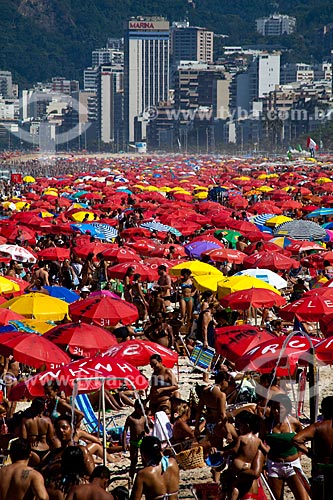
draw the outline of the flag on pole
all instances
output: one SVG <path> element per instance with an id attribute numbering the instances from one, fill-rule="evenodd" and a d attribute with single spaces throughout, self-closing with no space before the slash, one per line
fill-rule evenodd
<path id="1" fill-rule="evenodd" d="M 319 148 L 316 142 L 310 137 L 308 137 L 307 140 L 307 148 L 314 150 L 318 150 Z"/>

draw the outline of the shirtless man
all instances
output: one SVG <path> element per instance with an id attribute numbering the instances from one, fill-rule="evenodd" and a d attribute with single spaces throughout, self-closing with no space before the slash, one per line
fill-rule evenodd
<path id="1" fill-rule="evenodd" d="M 175 459 L 170 457 L 162 456 L 161 447 L 161 443 L 158 438 L 152 436 L 148 436 L 143 438 L 140 448 L 144 468 L 138 472 L 132 490 L 130 500 L 140 500 L 144 494 L 146 500 L 177 500 L 179 487 L 179 470 L 178 465 Z"/>
<path id="2" fill-rule="evenodd" d="M 41 262 L 38 262 L 38 268 L 34 273 L 33 277 L 33 281 L 40 280 L 41 285 L 44 286 L 48 286 L 50 285 L 49 280 L 49 274 L 45 266 L 45 263 Z"/>
<path id="3" fill-rule="evenodd" d="M 159 277 L 157 282 L 159 287 L 161 290 L 161 297 L 164 299 L 165 303 L 165 307 L 170 306 L 171 296 L 172 284 L 170 276 L 167 274 L 167 270 L 166 266 L 162 265 L 159 265 L 157 269 L 157 270 Z"/>
<path id="4" fill-rule="evenodd" d="M 50 444 L 52 445 L 56 443 L 56 438 L 55 438 L 53 425 L 50 419 L 42 415 L 45 407 L 45 402 L 42 398 L 37 398 L 32 401 L 31 407 L 27 409 L 21 422 L 20 433 L 21 437 L 28 440 L 30 444 L 32 452 L 34 453 L 33 460 L 33 464 L 34 466 L 38 464 L 48 452 L 50 448 Z"/>
<path id="5" fill-rule="evenodd" d="M 130 462 L 131 462 L 129 474 L 130 478 L 133 479 L 135 474 L 137 462 L 138 462 L 138 452 L 140 448 L 144 436 L 149 434 L 149 428 L 147 424 L 146 418 L 143 411 L 142 404 L 137 398 L 134 405 L 134 412 L 126 418 L 123 434 L 123 450 L 126 451 L 128 447 L 126 441 L 127 432 L 129 429 L 130 435 L 129 449 L 130 453 Z"/>
<path id="6" fill-rule="evenodd" d="M 312 475 L 311 498 L 326 498 L 323 494 L 323 489 L 329 493 L 327 498 L 332 497 L 332 491 L 333 483 L 332 479 L 333 463 L 333 396 L 328 396 L 323 399 L 321 405 L 322 409 L 323 421 L 314 423 L 297 433 L 291 442 L 303 453 L 309 456 L 312 461 Z M 312 449 L 308 448 L 305 444 L 308 440 L 312 442 Z M 321 467 L 324 463 L 327 467 Z M 332 464 L 330 469 L 328 464 Z"/>
<path id="7" fill-rule="evenodd" d="M 153 370 L 153 374 L 151 380 L 151 388 L 149 396 L 150 404 L 150 409 L 153 415 L 154 413 L 165 408 L 171 409 L 171 403 L 170 399 L 172 396 L 177 397 L 178 385 L 175 375 L 172 370 L 165 367 L 162 362 L 162 358 L 157 354 L 153 354 L 150 358 L 150 365 Z"/>
<path id="8" fill-rule="evenodd" d="M 89 480 L 89 484 L 85 484 L 72 487 L 67 496 L 65 500 L 113 500 L 113 496 L 105 491 L 108 487 L 110 480 L 110 470 L 106 466 L 100 465 L 95 468 L 91 475 Z"/>
<path id="9" fill-rule="evenodd" d="M 27 440 L 23 439 L 15 439 L 11 444 L 9 453 L 13 464 L 3 467 L 0 471 L 0 500 L 26 500 L 29 498 L 37 500 L 49 500 L 47 492 L 45 488 L 43 476 L 38 472 L 28 466 L 31 450 L 30 446 Z"/>

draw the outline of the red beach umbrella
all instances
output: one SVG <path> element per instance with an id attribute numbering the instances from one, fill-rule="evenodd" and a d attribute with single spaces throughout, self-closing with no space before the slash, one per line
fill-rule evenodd
<path id="1" fill-rule="evenodd" d="M 108 296 L 94 297 L 75 302 L 69 305 L 69 309 L 70 315 L 73 321 L 79 321 L 103 327 L 114 326 L 121 320 L 124 324 L 130 324 L 138 319 L 138 310 L 134 305 L 120 299 L 114 299 Z"/>
<path id="2" fill-rule="evenodd" d="M 114 358 L 118 360 L 122 359 L 129 362 L 135 366 L 145 366 L 149 364 L 150 356 L 154 354 L 158 354 L 161 356 L 163 363 L 166 367 L 171 368 L 178 362 L 178 354 L 174 351 L 171 350 L 156 343 L 145 340 L 129 340 L 109 349 L 105 354 L 101 356 L 103 359 Z"/>
<path id="3" fill-rule="evenodd" d="M 262 288 L 252 288 L 235 292 L 234 292 L 222 298 L 219 302 L 225 307 L 229 307 L 233 309 L 238 309 L 245 310 L 252 306 L 252 307 L 257 308 L 263 307 L 268 308 L 275 306 L 281 307 L 286 304 L 286 299 L 280 295 L 270 290 Z"/>
<path id="4" fill-rule="evenodd" d="M 152 269 L 149 267 L 137 262 L 125 262 L 108 268 L 108 276 L 111 278 L 117 278 L 122 279 L 130 266 L 133 268 L 135 274 L 140 274 L 141 278 L 141 281 L 154 281 L 158 279 L 158 275 L 157 271 Z"/>
<path id="5" fill-rule="evenodd" d="M 63 261 L 70 258 L 70 249 L 58 247 L 50 247 L 40 251 L 38 254 L 38 259 L 43 260 L 48 260 Z"/>

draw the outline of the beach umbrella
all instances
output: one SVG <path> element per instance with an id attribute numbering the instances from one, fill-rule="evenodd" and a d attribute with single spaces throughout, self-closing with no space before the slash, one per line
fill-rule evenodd
<path id="1" fill-rule="evenodd" d="M 176 235 L 177 236 L 181 236 L 182 233 L 174 227 L 163 224 L 159 222 L 153 221 L 152 222 L 148 222 L 142 223 L 140 227 L 147 229 L 151 231 L 164 232 L 169 232 Z"/>
<path id="2" fill-rule="evenodd" d="M 72 213 L 71 212 L 70 217 L 76 222 L 80 222 L 81 224 L 84 219 L 90 221 L 96 220 L 95 219 L 95 213 L 91 211 L 86 211 L 83 210 Z M 87 219 L 86 217 L 87 215 Z"/>
<path id="3" fill-rule="evenodd" d="M 87 257 L 89 253 L 93 253 L 95 257 L 98 254 L 115 246 L 114 244 L 97 242 L 96 241 L 94 242 L 90 242 L 83 244 L 85 245 L 75 247 L 75 252 L 78 257 L 85 258 Z"/>
<path id="4" fill-rule="evenodd" d="M 102 297 L 94 297 L 75 302 L 69 306 L 70 315 L 73 321 L 81 321 L 85 323 L 92 324 L 103 327 L 115 326 L 120 320 L 124 324 L 128 324 L 132 323 L 138 319 L 138 310 L 134 305 L 123 300 L 110 298 L 112 297 L 104 296 Z"/>
<path id="5" fill-rule="evenodd" d="M 221 237 L 229 243 L 230 243 L 233 249 L 234 247 L 235 249 L 238 238 L 241 234 L 240 232 L 232 230 L 220 229 L 219 229 L 214 232 L 214 236 Z"/>
<path id="6" fill-rule="evenodd" d="M 185 252 L 189 257 L 193 259 L 197 259 L 201 257 L 202 254 L 210 250 L 219 249 L 223 246 L 219 243 L 212 242 L 208 241 L 196 241 L 188 244 L 184 247 Z"/>
<path id="7" fill-rule="evenodd" d="M 6 294 L 8 293 L 19 292 L 20 290 L 20 286 L 16 283 L 13 281 L 6 278 L 7 277 L 0 276 L 0 293 Z"/>
<path id="8" fill-rule="evenodd" d="M 135 366 L 144 366 L 149 365 L 151 355 L 156 354 L 161 356 L 164 366 L 171 368 L 178 362 L 178 354 L 174 351 L 156 343 L 145 340 L 137 339 L 139 340 L 129 340 L 110 348 L 105 354 L 101 355 L 102 358 L 116 358 L 118 361 L 122 359 L 129 362 Z"/>
<path id="9" fill-rule="evenodd" d="M 68 288 L 60 286 L 50 286 L 44 285 L 43 288 L 44 289 L 48 292 L 49 296 L 57 298 L 67 303 L 72 303 L 79 299 L 79 295 L 74 291 L 68 289 Z"/>
<path id="10" fill-rule="evenodd" d="M 293 243 L 287 247 L 287 250 L 293 254 L 295 254 L 306 251 L 315 250 L 324 251 L 325 249 L 319 244 L 315 242 L 311 241 L 302 241 L 298 241 Z"/>
<path id="11" fill-rule="evenodd" d="M 23 178 L 23 182 L 28 183 L 33 183 L 37 180 L 33 177 L 28 175 L 24 177 Z"/>
<path id="12" fill-rule="evenodd" d="M 231 293 L 238 291 L 254 288 L 264 288 L 271 291 L 279 293 L 274 287 L 262 280 L 252 276 L 230 276 L 232 277 L 225 278 L 219 281 L 217 287 L 218 297 L 221 298 Z"/>
<path id="13" fill-rule="evenodd" d="M 226 248 L 221 248 L 220 248 L 207 251 L 202 254 L 204 255 L 208 255 L 211 260 L 217 262 L 229 262 L 237 264 L 241 264 L 246 256 L 243 252 L 237 250 Z"/>
<path id="14" fill-rule="evenodd" d="M 269 269 L 273 271 L 278 270 L 289 270 L 292 268 L 299 268 L 299 262 L 284 255 L 278 252 L 258 252 L 257 254 L 253 254 L 245 258 L 243 263 L 245 267 L 253 268 L 254 266 L 260 268 Z"/>
<path id="15" fill-rule="evenodd" d="M 275 292 L 264 288 L 253 288 L 234 292 L 228 295 L 223 297 L 220 301 L 221 305 L 226 308 L 245 310 L 251 307 L 258 308 L 262 307 L 266 308 L 270 308 L 274 306 L 280 307 L 286 304 L 286 299 L 280 295 L 279 295 L 277 289 Z"/>
<path id="16" fill-rule="evenodd" d="M 333 337 L 328 337 L 318 343 L 315 347 L 315 352 L 317 359 L 321 362 L 325 364 L 333 364 Z"/>
<path id="17" fill-rule="evenodd" d="M 106 330 L 95 325 L 91 325 L 79 321 L 75 323 L 68 323 L 63 325 L 59 325 L 46 332 L 43 336 L 63 349 L 68 350 L 69 353 L 73 355 L 85 357 L 90 357 L 96 354 L 96 353 L 106 351 L 112 346 L 117 345 L 117 340 L 115 336 Z"/>
<path id="18" fill-rule="evenodd" d="M 269 284 L 275 288 L 279 290 L 287 287 L 288 285 L 287 281 L 280 276 L 276 273 L 268 269 L 261 269 L 258 268 L 254 269 L 248 269 L 240 271 L 234 274 L 234 276 L 242 276 L 246 275 L 248 276 L 252 276 L 265 282 Z"/>
<path id="19" fill-rule="evenodd" d="M 221 327 L 215 329 L 215 347 L 218 354 L 228 359 L 229 361 L 234 362 L 240 357 L 244 355 L 247 351 L 266 341 L 277 338 L 273 334 L 256 326 L 248 325 L 238 325 L 236 326 Z"/>
<path id="20" fill-rule="evenodd" d="M 308 294 L 280 309 L 280 314 L 282 318 L 288 321 L 293 320 L 295 316 L 301 321 L 317 322 L 325 316 L 333 313 L 333 298 L 326 297 L 319 294 L 317 288 L 314 293 Z"/>
<path id="21" fill-rule="evenodd" d="M 271 218 L 266 220 L 265 224 L 268 226 L 277 226 L 282 224 L 293 220 L 292 218 L 281 215 L 276 215 L 278 216 L 274 216 Z"/>
<path id="22" fill-rule="evenodd" d="M 78 360 L 64 366 L 39 373 L 25 381 L 12 388 L 10 395 L 10 400 L 15 401 L 25 398 L 44 397 L 44 386 L 52 381 L 56 382 L 61 390 L 68 396 L 72 395 L 75 380 L 80 379 L 84 379 L 77 382 L 77 388 L 79 393 L 86 393 L 99 390 L 101 386 L 100 380 L 87 380 L 88 378 L 97 377 L 101 378 L 113 376 L 116 377 L 128 377 L 133 383 L 136 389 L 146 389 L 148 385 L 147 379 L 134 367 L 128 363 L 113 361 L 109 361 L 105 368 L 100 363 L 98 369 L 87 365 L 86 360 Z M 123 381 L 114 380 L 106 383 L 106 387 L 116 389 L 123 385 Z M 96 359 L 96 365 L 98 365 L 97 357 Z"/>
<path id="23" fill-rule="evenodd" d="M 275 228 L 274 233 L 275 236 L 286 236 L 296 240 L 324 240 L 327 235 L 325 229 L 315 222 L 302 220 L 294 220 L 290 222 L 286 222 Z"/>
<path id="24" fill-rule="evenodd" d="M 89 225 L 94 228 L 95 233 L 95 237 L 109 241 L 110 241 L 117 237 L 118 235 L 118 230 L 109 224 L 101 222 L 93 222 Z M 97 236 L 97 233 L 104 236 Z"/>
<path id="25" fill-rule="evenodd" d="M 265 225 L 266 221 L 275 217 L 275 214 L 271 213 L 263 213 L 253 217 L 252 221 L 257 225 Z"/>
<path id="26" fill-rule="evenodd" d="M 59 247 L 51 247 L 43 249 L 39 252 L 38 253 L 38 259 L 41 260 L 59 261 L 60 262 L 70 258 L 70 249 Z"/>
<path id="27" fill-rule="evenodd" d="M 32 333 L 11 332 L 8 334 L 0 334 L 0 352 L 7 357 L 11 354 L 19 362 L 38 369 L 44 366 L 48 368 L 53 368 L 70 362 L 70 357 L 57 346 L 42 336 Z"/>
<path id="28" fill-rule="evenodd" d="M 14 320 L 23 320 L 25 319 L 24 316 L 8 309 L 0 309 L 0 326 L 7 325 L 9 324 L 9 321 Z"/>
<path id="29" fill-rule="evenodd" d="M 189 269 L 193 276 L 208 275 L 216 275 L 223 279 L 223 273 L 213 266 L 209 264 L 201 262 L 197 260 L 188 261 L 182 262 L 173 267 L 169 270 L 169 274 L 175 276 L 181 276 L 181 269 Z"/>
<path id="30" fill-rule="evenodd" d="M 0 245 L 0 253 L 2 253 L 8 255 L 13 259 L 22 262 L 35 263 L 37 260 L 36 256 L 34 255 L 29 251 L 23 247 L 17 245 L 13 245 L 3 244 L 4 245 Z"/>
<path id="31" fill-rule="evenodd" d="M 306 218 L 312 218 L 328 216 L 333 215 L 333 208 L 329 208 L 321 207 L 313 211 L 306 215 Z"/>
<path id="32" fill-rule="evenodd" d="M 68 314 L 68 304 L 61 300 L 42 293 L 32 292 L 12 299 L 3 304 L 0 304 L 0 308 L 10 309 L 10 310 L 29 318 L 44 320 L 62 321 Z"/>
<path id="33" fill-rule="evenodd" d="M 281 247 L 270 241 L 262 241 L 263 249 L 263 251 L 274 252 L 281 252 Z M 256 249 L 257 242 L 254 242 L 250 244 L 245 248 L 244 252 L 249 255 L 253 254 Z"/>
<path id="34" fill-rule="evenodd" d="M 123 279 L 129 267 L 133 268 L 135 274 L 140 274 L 142 281 L 154 281 L 158 279 L 158 275 L 157 270 L 155 270 L 150 267 L 140 263 L 141 262 L 135 262 L 124 262 L 113 266 L 108 268 L 108 278 L 114 278 Z"/>
<path id="35" fill-rule="evenodd" d="M 311 345 L 308 339 L 300 334 L 293 337 L 287 342 L 285 350 L 281 353 L 284 344 L 286 339 L 284 336 L 275 338 L 264 342 L 251 349 L 236 360 L 236 369 L 242 371 L 255 371 L 261 373 L 270 373 L 277 365 L 279 361 L 277 375 L 293 375 L 299 364 L 306 364 L 311 358 L 309 351 Z M 312 339 L 314 344 L 317 339 Z"/>
<path id="36" fill-rule="evenodd" d="M 113 247 L 103 251 L 102 253 L 105 260 L 120 263 L 127 262 L 140 261 L 141 257 L 133 250 L 125 247 Z"/>

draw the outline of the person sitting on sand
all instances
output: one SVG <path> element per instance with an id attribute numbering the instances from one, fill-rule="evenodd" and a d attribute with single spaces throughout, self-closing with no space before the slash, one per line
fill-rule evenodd
<path id="1" fill-rule="evenodd" d="M 31 448 L 28 440 L 19 438 L 12 441 L 9 452 L 12 464 L 4 467 L 0 470 L 0 500 L 24 500 L 30 498 L 37 500 L 50 500 L 44 484 L 43 476 L 32 468 L 28 466 L 31 452 Z"/>
<path id="2" fill-rule="evenodd" d="M 158 438 L 151 436 L 147 436 L 143 438 L 140 448 L 141 455 L 144 468 L 138 472 L 135 479 L 130 499 L 133 500 L 140 500 L 144 494 L 146 500 L 177 500 L 179 487 L 179 469 L 176 460 L 172 457 L 167 457 L 162 455 L 161 447 L 161 443 Z"/>

